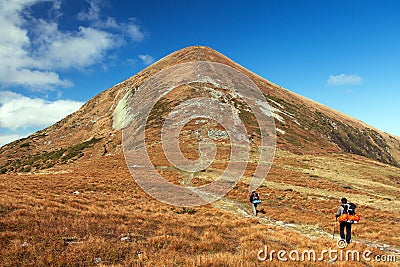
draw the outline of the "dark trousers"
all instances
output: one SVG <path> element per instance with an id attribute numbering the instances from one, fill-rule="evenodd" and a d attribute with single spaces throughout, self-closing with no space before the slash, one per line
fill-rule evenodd
<path id="1" fill-rule="evenodd" d="M 346 241 L 349 245 L 351 238 L 351 225 L 353 224 L 346 222 L 341 222 L 340 225 L 340 235 L 341 239 L 346 240 Z M 344 230 L 346 227 L 346 233 L 345 235 Z"/>

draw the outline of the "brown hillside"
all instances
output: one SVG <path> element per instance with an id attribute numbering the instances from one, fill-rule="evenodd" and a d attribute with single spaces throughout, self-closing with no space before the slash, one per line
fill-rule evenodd
<path id="1" fill-rule="evenodd" d="M 182 49 L 163 58 L 137 74 L 92 98 L 81 109 L 55 124 L 26 138 L 11 143 L 2 147 L 0 151 L 0 172 L 31 171 L 48 168 L 57 164 L 71 162 L 83 156 L 88 157 L 99 157 L 117 153 L 121 153 L 121 132 L 115 125 L 114 111 L 119 102 L 128 92 L 132 93 L 145 81 L 161 70 L 177 64 L 196 61 L 209 61 L 222 63 L 237 69 L 247 75 L 261 89 L 277 116 L 275 120 L 278 131 L 278 147 L 293 152 L 303 154 L 316 153 L 347 152 L 367 157 L 399 167 L 400 153 L 400 140 L 396 137 L 381 132 L 353 118 L 287 90 L 272 83 L 247 70 L 223 55 L 210 48 L 197 46 Z"/>
<path id="2" fill-rule="evenodd" d="M 341 113 L 284 89 L 254 74 L 217 52 L 208 47 L 188 47 L 167 56 L 135 75 L 92 98 L 76 112 L 53 125 L 28 137 L 3 146 L 0 151 L 0 266 L 328 266 L 395 266 L 400 260 L 400 240 L 396 234 L 400 228 L 400 140 Z M 232 97 L 232 91 L 207 81 L 178 86 L 159 100 L 146 120 L 146 147 L 149 157 L 157 172 L 174 184 L 196 186 L 207 184 L 219 177 L 229 164 L 232 147 L 222 125 L 209 119 L 187 121 L 179 134 L 179 146 L 185 157 L 192 160 L 199 159 L 199 144 L 202 137 L 213 134 L 217 151 L 215 159 L 210 166 L 202 170 L 188 173 L 173 167 L 165 156 L 161 144 L 161 129 L 169 113 L 182 102 L 197 97 L 206 97 L 224 101 L 235 108 L 250 137 L 250 158 L 243 176 L 230 192 L 217 201 L 198 207 L 178 207 L 160 202 L 145 193 L 133 178 L 126 164 L 122 146 L 123 129 L 130 114 L 128 101 L 142 84 L 161 70 L 181 63 L 195 61 L 210 61 L 224 63 L 246 74 L 262 91 L 272 110 L 277 131 L 277 146 L 274 160 L 268 175 L 259 188 L 264 213 L 253 216 L 249 200 L 249 185 L 256 168 L 260 149 L 260 127 L 240 96 Z M 270 250 L 314 250 L 319 257 L 324 249 L 337 249 L 338 226 L 332 239 L 335 214 L 341 197 L 346 197 L 357 205 L 357 213 L 361 215 L 361 222 L 353 226 L 352 243 L 340 252 L 371 250 L 371 261 L 363 259 L 347 261 L 325 258 L 319 261 L 277 261 L 276 252 L 273 260 L 259 261 L 256 254 L 267 245 Z M 376 262 L 372 256 L 385 256 L 386 262 Z"/>

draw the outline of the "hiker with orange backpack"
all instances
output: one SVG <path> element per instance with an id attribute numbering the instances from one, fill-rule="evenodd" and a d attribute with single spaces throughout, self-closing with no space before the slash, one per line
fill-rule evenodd
<path id="1" fill-rule="evenodd" d="M 360 219 L 360 216 L 355 213 L 356 204 L 352 203 L 348 203 L 346 198 L 342 198 L 341 200 L 341 204 L 338 208 L 336 215 L 336 220 L 338 220 L 340 224 L 340 235 L 341 239 L 346 241 L 347 244 L 349 244 L 351 240 L 351 227 L 353 223 L 357 223 Z M 345 227 L 346 229 L 346 235 L 344 232 Z"/>

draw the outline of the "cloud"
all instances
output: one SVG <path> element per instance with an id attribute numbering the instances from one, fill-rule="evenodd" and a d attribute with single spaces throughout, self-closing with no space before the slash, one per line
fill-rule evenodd
<path id="1" fill-rule="evenodd" d="M 40 42 L 40 46 L 38 47 L 39 55 L 46 55 L 41 57 L 41 59 L 37 58 L 41 65 L 53 69 L 65 69 L 74 68 L 78 69 L 93 65 L 101 61 L 105 55 L 106 51 L 119 46 L 118 37 L 111 33 L 89 27 L 80 27 L 75 33 L 61 33 L 56 27 L 58 26 L 54 23 L 50 24 L 43 22 L 38 32 L 36 42 Z"/>
<path id="2" fill-rule="evenodd" d="M 154 58 L 151 56 L 147 54 L 142 54 L 138 56 L 142 61 L 145 65 L 149 65 L 153 63 L 154 62 Z"/>
<path id="3" fill-rule="evenodd" d="M 40 98 L 32 98 L 10 91 L 0 91 L 0 128 L 7 129 L 13 131 L 23 129 L 34 128 L 39 129 L 47 127 L 63 118 L 69 114 L 79 109 L 83 104 L 82 102 L 67 100 L 47 101 Z"/>
<path id="4" fill-rule="evenodd" d="M 136 60 L 134 59 L 130 59 L 130 58 L 126 60 L 125 63 L 125 64 L 133 66 L 136 65 Z"/>
<path id="5" fill-rule="evenodd" d="M 6 66 L 0 64 L 0 80 L 4 85 L 11 84 L 17 84 L 22 86 L 35 88 L 43 90 L 48 90 L 53 88 L 53 86 L 71 87 L 74 84 L 70 81 L 61 79 L 57 73 L 50 71 L 41 71 L 24 68 L 16 70 L 15 69 L 11 69 Z"/>
<path id="6" fill-rule="evenodd" d="M 11 142 L 28 136 L 30 134 L 1 134 L 0 132 L 0 147 Z"/>
<path id="7" fill-rule="evenodd" d="M 349 85 L 358 85 L 362 83 L 362 79 L 359 75 L 355 74 L 341 74 L 339 75 L 331 75 L 327 81 L 327 84 L 332 86 Z"/>
<path id="8" fill-rule="evenodd" d="M 38 69 L 37 63 L 29 54 L 31 43 L 28 36 L 28 32 L 24 27 L 26 20 L 24 19 L 22 14 L 27 5 L 34 3 L 38 1 L 28 1 L 24 2 L 20 1 L 0 1 L 0 29 L 0 54 L 0 83 L 5 84 L 17 84 L 25 86 L 44 87 L 49 87 L 57 85 L 62 86 L 68 86 L 70 83 L 59 78 L 58 74 L 52 71 Z"/>
<path id="9" fill-rule="evenodd" d="M 132 23 L 127 23 L 122 25 L 125 31 L 128 35 L 132 41 L 134 41 L 138 42 L 143 40 L 145 36 L 145 34 L 139 26 Z"/>
<path id="10" fill-rule="evenodd" d="M 102 16 L 101 11 L 101 5 L 104 3 L 99 0 L 86 0 L 90 7 L 87 11 L 83 11 L 78 14 L 78 19 L 91 21 L 93 26 L 104 29 L 111 29 L 121 31 L 124 35 L 128 37 L 134 42 L 139 42 L 143 40 L 145 36 L 145 32 L 141 28 L 140 26 L 136 24 L 134 18 L 129 19 L 128 22 L 118 22 L 115 18 L 106 16 Z"/>
<path id="11" fill-rule="evenodd" d="M 83 20 L 99 20 L 100 16 L 101 9 L 100 6 L 101 2 L 96 0 L 92 0 L 90 1 L 86 1 L 89 5 L 89 9 L 85 11 L 82 11 L 78 13 L 78 19 Z"/>
<path id="12" fill-rule="evenodd" d="M 79 13 L 76 18 L 81 24 L 76 29 L 62 30 L 59 24 L 59 19 L 62 15 L 60 0 L 26 0 L 24 1 L 0 1 L 0 85 L 7 86 L 23 86 L 38 90 L 50 90 L 57 86 L 64 87 L 73 86 L 72 82 L 60 77 L 60 71 L 71 69 L 83 69 L 98 64 L 103 64 L 109 52 L 122 46 L 129 42 L 141 42 L 145 36 L 144 31 L 131 19 L 125 22 L 120 22 L 113 18 L 103 15 L 101 1 L 95 0 L 87 1 L 89 8 Z M 40 3 L 50 4 L 47 17 L 35 17 L 32 7 Z"/>

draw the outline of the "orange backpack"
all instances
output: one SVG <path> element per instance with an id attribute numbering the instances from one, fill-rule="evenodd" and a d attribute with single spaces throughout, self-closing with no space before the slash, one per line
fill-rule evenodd
<path id="1" fill-rule="evenodd" d="M 357 214 L 351 215 L 344 213 L 338 218 L 338 221 L 341 223 L 342 222 L 357 223 L 360 219 L 360 215 Z"/>

